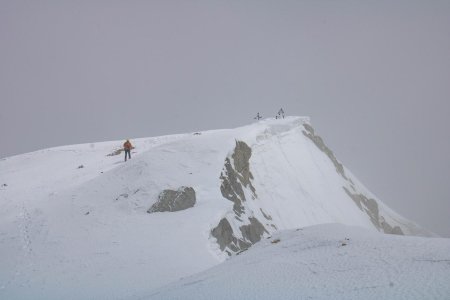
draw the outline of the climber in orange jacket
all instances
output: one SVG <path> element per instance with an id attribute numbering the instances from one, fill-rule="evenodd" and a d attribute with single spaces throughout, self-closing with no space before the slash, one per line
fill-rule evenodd
<path id="1" fill-rule="evenodd" d="M 125 155 L 125 161 L 127 161 L 127 155 L 128 153 L 128 158 L 131 159 L 131 149 L 133 148 L 132 145 L 128 139 L 127 139 L 125 143 L 123 144 Z"/>

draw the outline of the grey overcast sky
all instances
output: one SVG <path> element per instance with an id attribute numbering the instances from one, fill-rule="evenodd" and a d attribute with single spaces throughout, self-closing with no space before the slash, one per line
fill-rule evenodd
<path id="1" fill-rule="evenodd" d="M 42 1 L 0 0 L 0 158 L 58 145 L 161 135 L 209 129 L 231 128 L 250 123 L 258 110 L 264 116 L 273 116 L 281 106 L 288 115 L 307 115 L 318 132 L 341 160 L 368 188 L 393 209 L 440 235 L 450 237 L 450 1 L 379 0 L 375 1 L 181 1 Z"/>

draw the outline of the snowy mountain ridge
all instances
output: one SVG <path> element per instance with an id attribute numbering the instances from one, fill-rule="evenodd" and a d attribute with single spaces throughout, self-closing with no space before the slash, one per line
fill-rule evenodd
<path id="1" fill-rule="evenodd" d="M 229 256 L 243 251 L 277 231 L 328 223 L 337 223 L 363 227 L 370 231 L 410 235 L 430 235 L 430 233 L 392 211 L 365 188 L 339 161 L 316 133 L 306 117 L 288 117 L 284 119 L 267 119 L 244 127 L 132 140 L 135 147 L 130 161 L 124 162 L 120 148 L 123 141 L 95 143 L 52 148 L 7 158 L 0 161 L 0 299 L 73 299 L 88 298 L 103 299 L 126 298 L 207 269 L 222 262 Z"/>

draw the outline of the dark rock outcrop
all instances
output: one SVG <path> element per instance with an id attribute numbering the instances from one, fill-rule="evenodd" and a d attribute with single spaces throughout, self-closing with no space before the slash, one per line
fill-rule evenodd
<path id="1" fill-rule="evenodd" d="M 216 227 L 211 231 L 211 235 L 216 238 L 218 244 L 219 244 L 221 251 L 225 251 L 229 256 L 233 253 L 236 253 L 242 250 L 247 249 L 252 245 L 242 239 L 239 239 L 234 235 L 233 230 L 229 222 L 225 217 L 219 223 L 217 227 Z"/>
<path id="2" fill-rule="evenodd" d="M 190 208 L 194 206 L 196 202 L 196 196 L 195 191 L 192 187 L 188 187 L 182 186 L 177 191 L 168 189 L 164 190 L 159 194 L 158 201 L 149 208 L 148 213 L 159 212 L 173 212 L 183 210 Z"/>
<path id="3" fill-rule="evenodd" d="M 251 148 L 244 142 L 240 141 L 236 141 L 236 146 L 232 155 L 233 160 L 234 164 L 234 168 L 238 177 L 240 181 L 246 188 L 248 185 L 254 194 L 255 190 L 250 181 L 254 177 L 250 171 L 250 166 L 249 161 L 252 154 Z"/>
<path id="4" fill-rule="evenodd" d="M 368 198 L 364 195 L 360 193 L 353 193 L 345 187 L 342 187 L 345 191 L 361 210 L 365 212 L 369 216 L 371 221 L 377 229 L 389 234 L 395 234 L 402 235 L 404 234 L 399 226 L 392 226 L 385 221 L 384 217 L 380 216 L 379 211 L 378 203 L 374 199 Z"/>
<path id="5" fill-rule="evenodd" d="M 327 155 L 334 165 L 336 169 L 336 170 L 343 178 L 348 180 L 348 179 L 345 173 L 343 165 L 338 161 L 334 154 L 325 144 L 321 137 L 315 134 L 314 129 L 313 127 L 307 124 L 303 124 L 304 128 L 307 130 L 302 132 L 306 137 L 310 138 L 319 149 Z"/>
<path id="6" fill-rule="evenodd" d="M 227 199 L 233 202 L 233 209 L 235 213 L 239 216 L 244 212 L 244 208 L 242 204 L 246 199 L 245 198 L 244 192 L 240 183 L 238 180 L 238 177 L 235 170 L 233 168 L 230 159 L 226 158 L 225 162 L 224 169 L 221 174 L 220 179 L 223 181 L 220 187 L 222 196 Z"/>
<path id="7" fill-rule="evenodd" d="M 244 141 L 236 141 L 236 145 L 231 157 L 226 157 L 223 169 L 220 176 L 222 183 L 220 189 L 223 197 L 233 202 L 233 213 L 227 218 L 221 219 L 218 225 L 211 230 L 211 234 L 217 241 L 221 250 L 226 252 L 229 255 L 243 251 L 247 249 L 252 245 L 260 240 L 265 233 L 269 233 L 261 222 L 254 216 L 256 213 L 248 209 L 246 204 L 247 200 L 246 195 L 251 195 L 252 200 L 257 200 L 256 190 L 252 184 L 253 176 L 250 170 L 250 160 L 252 153 L 251 149 Z M 269 221 L 273 218 L 261 211 L 262 216 Z M 234 232 L 229 220 L 233 220 L 234 228 L 239 228 L 238 232 Z"/>
<path id="8" fill-rule="evenodd" d="M 262 237 L 264 233 L 269 233 L 259 221 L 254 217 L 249 217 L 250 224 L 246 225 L 244 225 L 239 228 L 242 234 L 244 241 L 247 241 L 253 244 L 261 240 L 261 236 Z"/>
<path id="9" fill-rule="evenodd" d="M 234 233 L 232 228 L 229 222 L 226 218 L 221 219 L 218 225 L 211 231 L 211 235 L 216 238 L 218 244 L 221 250 L 226 252 L 229 256 L 233 253 L 237 253 L 241 251 L 247 250 L 252 245 L 260 240 L 264 233 L 269 233 L 260 222 L 254 217 L 249 217 L 250 224 L 240 226 L 239 229 L 242 235 L 242 238 L 238 238 Z"/>
<path id="10" fill-rule="evenodd" d="M 404 235 L 404 234 L 400 227 L 399 226 L 395 226 L 393 227 L 389 224 L 387 223 L 383 217 L 380 217 L 380 225 L 383 231 L 384 232 L 389 234 Z"/>
<path id="11" fill-rule="evenodd" d="M 220 177 L 222 183 L 220 188 L 223 197 L 233 202 L 234 203 L 233 208 L 234 212 L 239 216 L 245 211 L 243 204 L 246 200 L 244 189 L 248 187 L 252 193 L 253 199 L 256 199 L 256 192 L 251 182 L 253 176 L 250 170 L 249 162 L 251 155 L 251 148 L 244 142 L 240 141 L 236 141 L 236 145 L 233 153 L 231 157 L 232 161 L 229 157 L 226 158 L 223 170 Z"/>

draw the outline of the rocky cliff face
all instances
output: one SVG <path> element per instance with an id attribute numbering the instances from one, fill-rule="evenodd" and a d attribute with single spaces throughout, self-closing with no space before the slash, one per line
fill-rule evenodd
<path id="1" fill-rule="evenodd" d="M 268 164 L 262 160 L 252 160 L 252 147 L 260 147 L 259 143 L 263 140 L 267 141 L 274 134 L 277 141 L 281 143 L 277 132 L 273 133 L 273 127 L 262 133 L 261 137 L 256 139 L 256 144 L 251 146 L 242 140 L 236 140 L 234 149 L 224 160 L 224 164 L 220 177 L 220 191 L 223 198 L 232 202 L 232 210 L 226 213 L 211 230 L 211 235 L 219 245 L 220 250 L 230 255 L 245 250 L 265 236 L 269 236 L 277 229 L 286 227 L 282 219 L 286 212 L 274 211 L 272 204 L 281 200 L 270 196 L 270 206 L 262 205 L 258 193 L 267 200 L 268 195 L 274 187 L 272 182 L 268 182 L 267 172 L 272 172 L 265 167 L 262 173 L 259 163 Z M 291 129 L 298 134 L 303 135 L 306 139 L 297 136 L 296 139 L 304 140 L 300 146 L 305 147 L 312 142 L 315 153 L 323 153 L 324 156 L 314 154 L 324 163 L 332 167 L 337 175 L 329 175 L 340 190 L 339 195 L 334 195 L 341 200 L 328 199 L 328 201 L 345 201 L 345 206 L 339 209 L 346 211 L 352 206 L 354 210 L 359 210 L 365 217 L 378 231 L 390 234 L 405 234 L 404 229 L 408 228 L 409 234 L 414 233 L 414 226 L 399 223 L 381 207 L 378 201 L 352 180 L 353 176 L 347 173 L 345 168 L 331 150 L 308 122 L 302 122 L 299 127 Z M 301 206 L 301 199 L 310 197 L 315 198 L 308 192 L 311 188 L 304 182 L 299 182 L 296 178 L 291 185 L 287 184 L 286 189 L 297 189 L 296 185 L 300 186 L 298 194 L 293 194 L 293 198 L 298 198 L 300 202 L 290 202 L 296 206 L 280 208 L 284 210 L 294 210 L 291 215 L 295 215 L 295 210 L 299 211 L 299 217 L 307 215 L 309 210 L 311 215 L 317 214 L 314 208 Z M 307 158 L 292 157 L 294 151 L 287 154 L 282 150 L 277 158 L 275 153 L 270 154 L 268 159 L 276 159 L 290 163 L 295 160 L 302 161 Z M 295 166 L 295 174 L 304 173 L 307 179 L 309 170 L 301 170 L 303 162 Z M 288 183 L 290 175 L 278 173 L 279 178 Z M 322 205 L 320 199 L 311 199 L 313 205 Z M 257 178 L 252 174 L 252 169 L 259 169 Z M 328 217 L 331 213 L 322 207 L 318 210 L 324 209 Z M 258 191 L 257 187 L 265 186 L 266 189 Z M 277 216 L 277 221 L 272 217 L 273 213 Z M 293 223 L 301 223 L 301 219 L 299 219 Z M 313 163 L 314 168 L 319 167 Z"/>
<path id="2" fill-rule="evenodd" d="M 234 150 L 230 157 L 227 157 L 220 177 L 222 183 L 220 189 L 223 197 L 233 203 L 233 212 L 228 213 L 211 232 L 211 235 L 216 238 L 221 250 L 224 251 L 230 255 L 247 249 L 253 244 L 261 240 L 262 236 L 270 233 L 259 219 L 262 215 L 266 222 L 272 219 L 262 211 L 253 211 L 248 202 L 249 201 L 257 202 L 258 198 L 255 189 L 252 184 L 253 176 L 250 169 L 250 165 L 249 161 L 252 154 L 251 148 L 244 141 L 236 141 L 236 145 Z M 271 224 L 267 223 L 266 226 Z"/>

